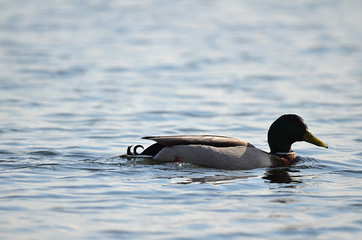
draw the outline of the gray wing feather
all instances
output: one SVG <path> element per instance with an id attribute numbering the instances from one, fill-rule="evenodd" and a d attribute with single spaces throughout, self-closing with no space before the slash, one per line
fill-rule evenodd
<path id="1" fill-rule="evenodd" d="M 146 136 L 141 139 L 147 139 L 155 141 L 158 143 L 167 147 L 178 145 L 205 145 L 217 147 L 222 147 L 243 146 L 247 146 L 251 147 L 253 146 L 246 141 L 234 138 L 221 136 L 205 135 L 175 135 L 173 136 Z"/>

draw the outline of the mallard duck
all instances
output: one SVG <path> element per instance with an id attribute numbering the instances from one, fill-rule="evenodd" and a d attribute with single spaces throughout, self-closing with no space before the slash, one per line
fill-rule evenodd
<path id="1" fill-rule="evenodd" d="M 298 141 L 305 141 L 321 147 L 329 148 L 326 144 L 313 135 L 309 130 L 304 120 L 297 115 L 291 114 L 283 115 L 273 122 L 268 131 L 268 142 L 270 149 L 270 154 L 255 147 L 246 141 L 230 137 L 207 135 L 186 135 L 164 136 L 148 136 L 141 138 L 155 141 L 156 143 L 148 147 L 141 153 L 137 153 L 137 148 L 144 148 L 140 145 L 135 146 L 132 153 L 130 145 L 127 151 L 128 156 L 150 157 L 159 162 L 185 162 L 195 164 L 200 166 L 220 169 L 241 170 L 268 167 L 287 166 L 297 161 L 297 154 L 291 149 L 291 145 Z"/>

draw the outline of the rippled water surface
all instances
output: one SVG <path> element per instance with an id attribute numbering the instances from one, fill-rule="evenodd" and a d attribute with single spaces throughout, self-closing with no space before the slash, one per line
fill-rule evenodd
<path id="1" fill-rule="evenodd" d="M 300 1 L 72 1 L 2 0 L 0 4 L 0 189 L 0 239 L 313 239 L 359 239 L 362 235 L 362 67 L 362 2 L 357 0 Z M 290 168 L 231 171 L 204 168 L 186 164 L 158 164 L 149 160 L 120 158 L 130 144 L 151 144 L 138 138 L 147 135 L 182 134 L 219 134 L 245 139 L 261 149 L 268 150 L 266 135 L 269 125 L 283 113 L 297 113 L 305 119 L 313 132 L 331 147 L 325 150 L 305 143 L 295 143 L 294 148 L 303 160 Z"/>

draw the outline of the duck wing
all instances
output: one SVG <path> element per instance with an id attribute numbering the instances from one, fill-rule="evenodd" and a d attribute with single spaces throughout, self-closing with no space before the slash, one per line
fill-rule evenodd
<path id="1" fill-rule="evenodd" d="M 160 144 L 164 146 L 169 147 L 177 145 L 204 145 L 216 147 L 227 147 L 242 146 L 246 146 L 253 147 L 251 144 L 244 140 L 228 137 L 223 136 L 207 135 L 175 135 L 171 136 L 146 136 L 141 139 L 147 139 L 155 141 Z"/>

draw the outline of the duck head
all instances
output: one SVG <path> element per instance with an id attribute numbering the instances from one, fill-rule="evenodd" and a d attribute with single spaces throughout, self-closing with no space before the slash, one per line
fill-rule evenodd
<path id="1" fill-rule="evenodd" d="M 326 144 L 313 135 L 308 129 L 307 125 L 303 119 L 297 115 L 291 114 L 286 114 L 288 115 L 283 115 L 273 122 L 269 129 L 268 134 L 268 142 L 271 152 L 275 154 L 278 153 L 284 153 L 291 152 L 291 145 L 298 141 L 305 141 L 313 144 L 319 146 L 327 148 L 329 147 Z"/>

